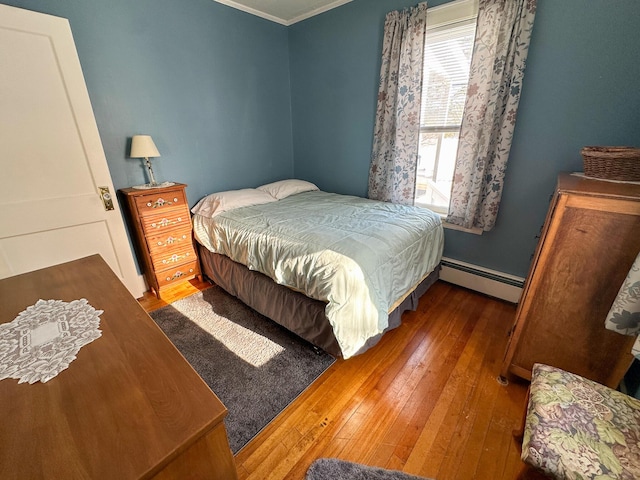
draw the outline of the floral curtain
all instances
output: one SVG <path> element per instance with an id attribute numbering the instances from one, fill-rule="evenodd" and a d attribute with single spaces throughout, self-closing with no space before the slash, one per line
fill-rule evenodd
<path id="1" fill-rule="evenodd" d="M 605 321 L 605 325 L 607 329 L 623 334 L 632 336 L 640 334 L 640 253 L 639 253 L 626 278 L 622 285 L 616 298 Z M 633 347 L 632 352 L 635 357 L 640 359 L 640 336 L 636 341 Z"/>
<path id="2" fill-rule="evenodd" d="M 513 135 L 530 39 L 536 11 L 536 0 L 480 0 L 474 47 L 470 71 L 469 83 L 459 142 L 447 222 L 469 228 L 476 227 L 487 231 L 492 229 L 495 223 L 503 189 L 503 183 Z"/>
<path id="3" fill-rule="evenodd" d="M 427 3 L 420 3 L 416 7 L 388 13 L 385 19 L 381 71 L 368 190 L 369 198 L 401 204 L 413 204 L 418 156 L 420 104 L 421 100 L 423 61 L 426 27 Z"/>

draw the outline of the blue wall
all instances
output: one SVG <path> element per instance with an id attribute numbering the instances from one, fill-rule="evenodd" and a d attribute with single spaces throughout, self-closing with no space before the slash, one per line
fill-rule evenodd
<path id="1" fill-rule="evenodd" d="M 287 28 L 208 0 L 0 0 L 2 3 L 69 19 L 114 185 L 120 188 L 147 182 L 146 172 L 140 160 L 127 158 L 131 136 L 138 133 L 151 134 L 162 156 L 152 161 L 158 181 L 170 180 L 188 184 L 188 197 L 192 205 L 201 197 L 216 190 L 253 186 L 291 176 L 293 171 L 288 45 Z"/>
<path id="2" fill-rule="evenodd" d="M 157 179 L 187 182 L 190 204 L 211 191 L 251 186 L 291 176 L 311 180 L 327 191 L 366 195 L 380 62 L 381 37 L 386 12 L 415 4 L 416 0 L 357 0 L 287 28 L 208 0 L 0 0 L 1 3 L 69 18 L 114 185 L 117 189 L 147 181 L 140 160 L 127 158 L 129 137 L 137 133 L 151 133 L 163 157 L 153 160 Z M 640 17 L 640 3 L 636 0 L 539 0 L 520 109 L 499 219 L 494 230 L 481 236 L 447 230 L 445 256 L 520 276 L 526 275 L 558 171 L 581 171 L 580 147 L 593 144 L 639 144 L 640 108 L 640 64 L 637 60 L 640 43 L 636 19 Z M 446 0 L 429 0 L 432 7 Z"/>
<path id="3" fill-rule="evenodd" d="M 446 231 L 445 256 L 515 275 L 526 276 L 558 172 L 583 170 L 579 151 L 583 145 L 640 145 L 640 64 L 637 60 L 640 49 L 637 21 L 640 17 L 640 3 L 636 0 L 538 0 L 538 8 L 501 208 L 496 227 L 481 236 L 450 230 Z M 384 15 L 389 11 L 415 4 L 415 0 L 356 0 L 349 4 L 289 27 L 294 144 L 295 175 L 317 183 L 324 190 L 360 195 L 366 195 L 379 72 Z M 441 5 L 446 1 L 430 0 L 429 6 Z"/>

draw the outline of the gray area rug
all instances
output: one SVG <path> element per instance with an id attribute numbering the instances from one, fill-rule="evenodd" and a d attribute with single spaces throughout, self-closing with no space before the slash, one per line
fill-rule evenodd
<path id="1" fill-rule="evenodd" d="M 393 470 L 388 470 L 380 468 L 367 466 L 336 459 L 322 458 L 315 461 L 309 468 L 306 475 L 305 480 L 429 480 L 424 477 L 420 477 Z"/>
<path id="2" fill-rule="evenodd" d="M 214 286 L 206 290 L 185 298 L 149 314 L 229 410 L 225 422 L 231 448 L 235 454 L 244 446 L 330 366 L 336 360 L 324 352 L 316 353 L 310 344 L 251 309 L 219 287 Z"/>

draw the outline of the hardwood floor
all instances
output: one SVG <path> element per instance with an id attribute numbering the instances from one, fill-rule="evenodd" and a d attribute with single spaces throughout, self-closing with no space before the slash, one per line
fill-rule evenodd
<path id="1" fill-rule="evenodd" d="M 364 354 L 345 361 L 339 359 L 309 388 L 242 450 L 236 456 L 239 479 L 303 479 L 308 466 L 318 457 L 334 457 L 437 479 L 514 479 L 523 469 L 518 445 L 512 437 L 512 431 L 520 426 L 526 392 L 526 383 L 511 383 L 504 387 L 496 381 L 507 340 L 507 334 L 515 314 L 515 306 L 442 282 L 438 282 L 421 299 L 417 312 L 405 312 L 401 326 L 385 335 L 379 344 Z M 169 301 L 206 287 L 205 283 L 194 281 Z M 149 310 L 161 306 L 157 299 L 144 297 L 140 302 Z"/>
<path id="2" fill-rule="evenodd" d="M 195 278 L 186 282 L 183 282 L 167 288 L 162 291 L 162 299 L 158 299 L 154 294 L 149 291 L 145 292 L 144 296 L 138 299 L 138 301 L 144 309 L 148 312 L 161 308 L 174 302 L 180 299 L 188 296 L 210 287 L 212 284 L 207 281 Z"/>

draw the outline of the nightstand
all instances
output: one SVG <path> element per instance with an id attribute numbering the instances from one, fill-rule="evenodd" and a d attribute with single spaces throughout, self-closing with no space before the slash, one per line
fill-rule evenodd
<path id="1" fill-rule="evenodd" d="M 139 258 L 141 261 L 147 283 L 157 298 L 161 298 L 161 290 L 165 287 L 202 275 L 193 240 L 191 218 L 185 190 L 187 185 L 177 183 L 171 186 L 151 189 L 124 188 L 119 191 L 126 201 L 127 211 Z"/>

